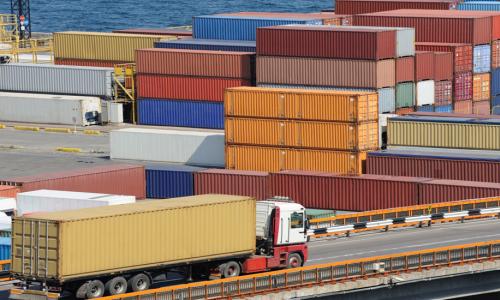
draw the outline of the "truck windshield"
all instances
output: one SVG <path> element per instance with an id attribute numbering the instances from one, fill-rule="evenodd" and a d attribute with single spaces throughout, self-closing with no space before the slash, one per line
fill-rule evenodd
<path id="1" fill-rule="evenodd" d="M 303 221 L 304 223 L 304 215 L 303 213 L 299 213 L 295 212 L 291 214 L 290 224 L 292 229 L 297 228 L 303 228 L 304 226 Z"/>

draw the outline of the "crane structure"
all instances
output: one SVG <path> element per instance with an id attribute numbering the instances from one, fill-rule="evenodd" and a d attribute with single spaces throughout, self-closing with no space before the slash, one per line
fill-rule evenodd
<path id="1" fill-rule="evenodd" d="M 19 25 L 19 37 L 21 40 L 30 39 L 31 37 L 31 25 L 30 4 L 30 0 L 11 0 L 11 13 L 17 16 L 17 20 Z"/>

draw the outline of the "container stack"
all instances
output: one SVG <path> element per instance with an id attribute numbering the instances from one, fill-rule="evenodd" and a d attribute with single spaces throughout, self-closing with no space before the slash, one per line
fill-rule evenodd
<path id="1" fill-rule="evenodd" d="M 379 144 L 378 135 L 378 101 L 376 92 L 352 92 L 241 87 L 227 90 L 225 97 L 225 110 L 226 168 L 230 169 L 274 172 L 284 170 L 323 171 L 350 174 L 361 174 L 363 170 L 363 162 L 366 156 L 366 151 L 377 149 Z"/>
<path id="2" fill-rule="evenodd" d="M 335 0 L 335 12 L 339 14 L 361 14 L 392 10 L 405 9 L 437 10 L 451 10 L 456 9 L 457 3 L 459 1 L 453 0 L 429 0 L 425 1 L 393 0 Z"/>
<path id="3" fill-rule="evenodd" d="M 144 125 L 168 126 L 219 129 L 224 129 L 223 106 L 224 89 L 232 87 L 251 85 L 254 80 L 254 53 L 193 50 L 177 49 L 142 49 L 137 51 L 137 68 L 138 106 L 138 123 Z"/>

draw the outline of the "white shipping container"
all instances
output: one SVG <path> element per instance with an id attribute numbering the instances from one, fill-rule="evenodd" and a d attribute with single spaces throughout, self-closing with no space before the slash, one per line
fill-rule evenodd
<path id="1" fill-rule="evenodd" d="M 18 193 L 16 198 L 17 206 L 17 216 L 38 212 L 51 212 L 95 207 L 133 203 L 135 203 L 135 196 L 130 196 L 103 194 L 62 191 L 56 190 L 39 190 L 23 193 Z"/>
<path id="2" fill-rule="evenodd" d="M 95 97 L 56 95 L 33 94 L 17 93 L 0 93 L 0 121 L 22 122 L 88 126 L 86 125 L 98 124 L 101 111 L 101 102 L 100 98 Z"/>
<path id="3" fill-rule="evenodd" d="M 110 150 L 112 159 L 144 160 L 149 161 L 172 162 L 206 166 L 222 167 L 225 165 L 224 152 L 224 135 L 223 131 L 217 130 L 194 131 L 182 130 L 155 129 L 137 128 L 126 128 L 128 129 L 115 130 L 110 133 Z"/>
<path id="4" fill-rule="evenodd" d="M 379 114 L 379 143 L 380 147 L 384 146 L 384 136 L 387 137 L 387 119 L 389 118 L 396 117 L 399 115 L 395 114 Z M 387 141 L 387 138 L 385 138 L 385 141 Z"/>
<path id="5" fill-rule="evenodd" d="M 433 80 L 424 80 L 426 81 L 421 81 L 417 83 L 417 89 L 416 100 L 417 106 L 432 105 L 435 103 L 435 81 Z"/>

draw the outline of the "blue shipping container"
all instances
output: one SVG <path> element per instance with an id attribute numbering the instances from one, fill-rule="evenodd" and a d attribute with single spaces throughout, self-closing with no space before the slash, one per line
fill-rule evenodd
<path id="1" fill-rule="evenodd" d="M 184 49 L 193 50 L 227 51 L 240 52 L 256 52 L 256 41 L 236 41 L 230 40 L 226 41 L 222 40 L 192 39 L 181 39 L 183 40 L 167 41 L 161 41 L 155 43 L 155 48 Z"/>
<path id="2" fill-rule="evenodd" d="M 494 96 L 500 95 L 500 68 L 499 68 L 492 70 L 491 83 L 491 95 Z"/>
<path id="3" fill-rule="evenodd" d="M 418 113 L 419 112 L 434 112 L 435 110 L 434 111 L 434 106 L 432 105 L 426 105 L 422 106 L 417 106 L 416 108 Z"/>
<path id="4" fill-rule="evenodd" d="M 494 106 L 496 107 L 492 107 L 492 114 L 495 115 L 500 115 L 500 106 Z"/>
<path id="5" fill-rule="evenodd" d="M 210 16 L 197 16 L 193 18 L 193 38 L 198 39 L 238 40 L 256 41 L 256 31 L 258 27 L 265 27 L 281 25 L 296 24 L 322 25 L 322 20 L 306 19 L 273 18 L 242 16 L 235 16 L 214 15 Z"/>
<path id="6" fill-rule="evenodd" d="M 498 96 L 494 96 L 492 99 L 491 107 L 492 105 L 492 107 L 499 106 L 500 106 L 500 95 L 496 95 Z"/>
<path id="7" fill-rule="evenodd" d="M 179 127 L 203 128 L 214 129 L 224 129 L 224 106 L 223 102 L 196 101 L 174 100 L 144 99 L 138 99 L 137 103 L 138 113 L 138 123 L 142 125 L 170 126 Z"/>
<path id="8" fill-rule="evenodd" d="M 9 237 L 0 237 L 0 260 L 4 260 L 11 259 L 11 238 Z"/>
<path id="9" fill-rule="evenodd" d="M 435 112 L 440 112 L 449 113 L 453 112 L 453 107 L 450 103 L 450 105 L 440 106 L 435 106 L 434 109 Z"/>
<path id="10" fill-rule="evenodd" d="M 464 10 L 483 11 L 500 11 L 500 2 L 496 1 L 470 1 L 470 2 L 466 0 L 466 1 L 467 2 L 458 4 L 458 10 Z"/>
<path id="11" fill-rule="evenodd" d="M 179 197 L 194 195 L 194 172 L 205 170 L 204 168 L 195 167 L 183 165 L 178 165 L 163 164 L 159 165 L 146 165 L 146 194 L 147 198 L 156 199 L 161 199 Z"/>
<path id="12" fill-rule="evenodd" d="M 483 73 L 490 72 L 491 68 L 491 46 L 489 45 L 479 45 L 474 47 L 473 52 L 473 72 L 476 73 Z"/>

